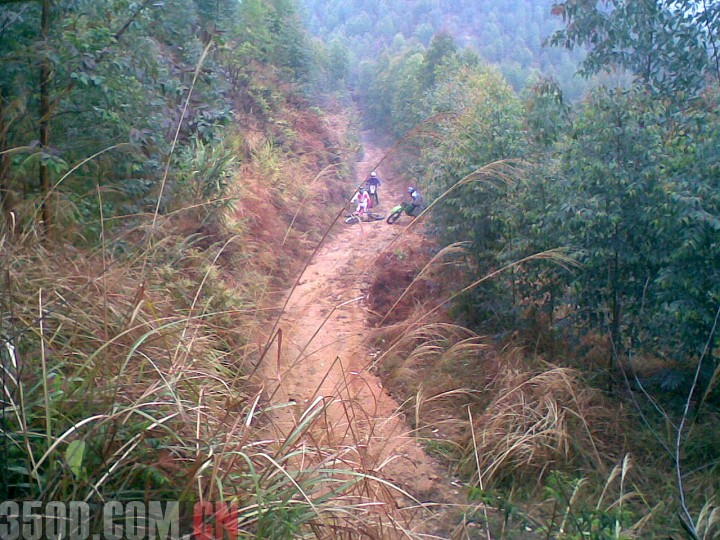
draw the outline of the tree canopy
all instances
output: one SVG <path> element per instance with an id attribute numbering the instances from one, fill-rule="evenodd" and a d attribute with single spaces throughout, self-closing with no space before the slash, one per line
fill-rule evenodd
<path id="1" fill-rule="evenodd" d="M 438 35 L 450 36 L 458 48 L 469 48 L 487 62 L 497 66 L 516 89 L 521 89 L 535 72 L 553 77 L 561 83 L 567 95 L 577 99 L 587 84 L 574 77 L 576 65 L 583 56 L 583 51 L 579 48 L 574 51 L 543 47 L 545 40 L 561 27 L 559 19 L 551 14 L 552 0 L 518 0 L 500 3 L 489 0 L 445 2 L 438 0 L 414 2 L 410 10 L 405 2 L 397 1 L 372 2 L 360 0 L 354 2 L 303 0 L 305 16 L 311 31 L 327 40 L 341 38 L 356 63 L 374 58 L 388 50 L 398 53 L 397 45 L 410 43 L 427 48 Z"/>

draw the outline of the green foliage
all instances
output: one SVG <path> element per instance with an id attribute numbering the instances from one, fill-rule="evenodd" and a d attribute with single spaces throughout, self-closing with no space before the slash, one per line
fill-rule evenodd
<path id="1" fill-rule="evenodd" d="M 717 92 L 705 90 L 702 98 L 679 108 L 673 99 L 658 99 L 658 81 L 625 90 L 597 89 L 576 112 L 570 110 L 556 81 L 540 77 L 526 93 L 524 111 L 501 76 L 477 65 L 445 35 L 436 36 L 427 50 L 410 48 L 397 55 L 384 55 L 362 80 L 371 118 L 398 136 L 428 129 L 420 123 L 426 118 L 433 118 L 434 139 L 423 139 L 414 164 L 408 172 L 431 199 L 493 161 L 519 158 L 533 161 L 524 167 L 523 181 L 509 182 L 491 175 L 462 183 L 445 197 L 432 218 L 443 244 L 469 240 L 479 274 L 541 251 L 563 246 L 583 265 L 573 273 L 540 262 L 534 269 L 515 269 L 504 283 L 500 280 L 474 291 L 464 312 L 476 321 L 542 307 L 552 319 L 559 304 L 574 305 L 569 318 L 584 331 L 610 333 L 617 355 L 636 346 L 648 351 L 659 348 L 677 358 L 698 355 L 704 346 L 720 300 L 717 289 L 719 260 L 714 238 L 717 230 L 718 137 Z M 706 32 L 704 17 L 715 17 L 715 9 L 669 20 L 663 7 L 638 3 L 610 15 L 611 24 L 622 24 L 620 13 L 628 14 L 623 44 L 639 55 L 644 45 L 634 46 L 633 34 L 644 25 L 691 25 L 695 36 Z M 598 31 L 591 16 L 601 17 L 595 7 L 564 5 L 568 22 L 586 21 L 567 30 L 589 40 Z M 697 92 L 696 80 L 690 77 L 664 81 L 691 94 Z M 701 380 L 709 381 L 715 367 L 714 353 L 703 368 Z M 611 59 L 592 55 L 587 62 L 608 63 Z M 678 41 L 677 56 L 689 34 Z M 671 68 L 658 66 L 658 74 Z"/>
<path id="2" fill-rule="evenodd" d="M 716 24 L 720 11 L 716 1 L 700 6 L 694 1 L 661 0 L 657 1 L 612 0 L 602 3 L 566 1 L 553 6 L 553 12 L 563 17 L 565 28 L 555 33 L 550 42 L 567 47 L 588 46 L 590 50 L 583 64 L 583 73 L 589 75 L 617 67 L 627 70 L 653 90 L 668 95 L 680 92 L 679 97 L 699 91 L 704 85 L 704 76 L 710 72 L 717 80 L 720 73 L 717 69 Z"/>
<path id="3" fill-rule="evenodd" d="M 582 115 L 578 117 L 564 153 L 563 172 L 567 180 L 558 186 L 562 203 L 557 221 L 571 248 L 578 251 L 583 266 L 573 283 L 581 309 L 602 328 L 610 329 L 616 346 L 621 347 L 621 328 L 625 316 L 638 316 L 648 284 L 655 278 L 664 256 L 655 249 L 664 239 L 657 238 L 651 223 L 659 212 L 663 197 L 658 177 L 658 156 L 662 154 L 661 134 L 657 119 L 663 112 L 653 100 L 643 93 L 610 92 L 602 90 L 592 96 Z"/>
<path id="4" fill-rule="evenodd" d="M 330 80 L 339 81 L 345 81 L 348 75 L 349 65 L 349 52 L 346 46 L 338 40 L 335 40 L 330 43 L 328 64 L 328 68 Z"/>
<path id="5" fill-rule="evenodd" d="M 456 78 L 447 80 L 435 92 L 436 106 L 444 113 L 448 108 L 458 116 L 443 126 L 443 139 L 427 162 L 427 169 L 420 173 L 426 178 L 430 195 L 438 195 L 488 163 L 499 160 L 519 157 L 522 151 L 521 112 L 520 105 L 497 74 L 489 70 L 476 72 L 460 72 Z M 491 250 L 500 225 L 496 219 L 501 211 L 499 203 L 503 196 L 501 187 L 492 180 L 483 179 L 460 187 L 445 199 L 449 211 L 442 213 L 440 226 L 449 244 L 461 238 L 472 241 L 475 251 Z"/>
<path id="6" fill-rule="evenodd" d="M 539 145 L 542 149 L 546 149 L 556 142 L 569 126 L 569 117 L 570 109 L 564 101 L 562 91 L 555 80 L 542 78 L 533 84 L 527 93 L 525 111 L 528 136 L 531 142 Z"/>
<path id="7" fill-rule="evenodd" d="M 184 147 L 178 155 L 177 174 L 174 207 L 181 208 L 202 203 L 205 216 L 202 221 L 208 220 L 219 208 L 227 207 L 228 203 L 224 198 L 227 194 L 230 177 L 234 170 L 235 159 L 234 152 L 221 143 L 209 145 L 196 138 L 192 141 L 191 145 Z"/>
<path id="8" fill-rule="evenodd" d="M 720 301 L 720 251 L 716 239 L 720 224 L 720 200 L 718 196 L 720 184 L 720 118 L 717 107 L 718 93 L 713 91 L 671 124 L 666 146 L 667 155 L 664 172 L 667 179 L 663 187 L 665 198 L 663 212 L 656 217 L 653 224 L 661 234 L 673 239 L 667 265 L 660 270 L 658 277 L 664 314 L 669 315 L 669 320 L 658 319 L 666 328 L 669 323 L 683 330 L 675 343 L 688 353 L 699 354 L 705 343 Z"/>
<path id="9" fill-rule="evenodd" d="M 456 446 L 451 442 L 447 441 L 428 438 L 422 441 L 426 452 L 431 455 L 439 458 L 443 460 L 448 460 L 453 456 L 454 456 L 457 450 Z"/>
<path id="10" fill-rule="evenodd" d="M 105 218 L 129 211 L 137 213 L 154 207 L 147 197 L 155 186 L 167 158 L 169 143 L 189 92 L 195 66 L 200 62 L 204 36 L 193 34 L 191 23 L 198 20 L 198 5 L 192 0 L 172 0 L 163 4 L 131 3 L 121 0 L 100 4 L 83 0 L 65 1 L 54 3 L 48 41 L 41 47 L 30 47 L 31 40 L 36 39 L 40 16 L 31 3 L 2 4 L 0 15 L 9 22 L 0 36 L 3 112 L 0 127 L 7 126 L 7 147 L 26 147 L 25 154 L 36 151 L 49 169 L 51 186 L 63 178 L 57 190 L 71 199 L 81 198 L 98 187 L 105 193 L 123 193 L 124 197 L 106 196 Z M 206 59 L 194 90 L 196 107 L 192 108 L 182 123 L 179 144 L 192 132 L 207 141 L 219 133 L 218 128 L 230 118 L 228 88 L 216 58 Z M 50 104 L 50 148 L 36 149 L 30 143 L 37 138 L 39 81 L 34 65 L 43 57 L 51 63 L 52 73 L 45 90 Z M 10 192 L 32 198 L 39 189 L 31 168 L 4 172 Z M 81 219 L 94 221 L 98 211 L 92 209 L 94 196 L 82 202 Z M 65 178 L 62 173 L 84 160 L 88 161 Z M 132 153 L 122 152 L 130 145 L 139 151 Z M 8 108 L 9 103 L 22 103 L 22 107 Z"/>
<path id="11" fill-rule="evenodd" d="M 182 159 L 207 153 L 202 147 L 221 139 L 236 106 L 269 120 L 286 100 L 278 81 L 293 82 L 321 81 L 312 71 L 322 60 L 311 55 L 293 0 L 237 3 L 223 0 L 169 0 L 161 3 L 117 1 L 100 3 L 83 0 L 61 0 L 52 6 L 48 41 L 38 45 L 40 12 L 35 2 L 3 3 L 0 7 L 0 100 L 0 151 L 18 146 L 9 170 L 3 160 L 2 190 L 16 198 L 44 197 L 46 188 L 38 185 L 36 170 L 38 157 L 49 172 L 49 187 L 56 183 L 68 169 L 95 154 L 99 154 L 75 170 L 56 187 L 60 200 L 81 200 L 79 218 L 88 225 L 98 220 L 97 196 L 83 199 L 92 190 L 104 192 L 104 219 L 128 213 L 141 213 L 155 209 L 161 179 L 168 161 L 173 164 L 169 177 L 177 177 L 180 185 L 195 182 L 205 187 L 189 190 L 199 193 L 218 192 L 219 184 L 207 179 L 216 173 L 208 170 L 204 180 L 187 180 L 188 171 L 175 167 Z M 39 119 L 40 72 L 36 67 L 41 60 L 49 62 L 51 77 L 44 89 L 49 101 L 49 148 L 36 148 Z M 337 43 L 326 56 L 324 80 L 316 85 L 318 89 L 331 79 L 336 89 L 346 68 L 347 50 Z M 166 190 L 160 210 L 166 210 L 169 195 Z M 169 155 L 172 146 L 177 153 L 174 157 Z M 97 231 L 87 231 L 94 238 Z"/>
<path id="12" fill-rule="evenodd" d="M 357 0 L 351 3 L 338 0 L 303 0 L 310 29 L 326 40 L 341 39 L 350 49 L 357 52 L 359 62 L 378 59 L 385 51 L 397 55 L 407 47 L 432 48 L 437 35 L 442 35 L 473 51 L 485 61 L 497 66 L 517 89 L 523 88 L 530 70 L 535 69 L 558 80 L 569 95 L 577 99 L 586 83 L 573 78 L 576 63 L 583 57 L 583 52 L 542 47 L 543 41 L 559 28 L 559 20 L 551 14 L 552 0 L 518 0 L 501 4 L 491 0 L 446 2 L 430 1 L 414 2 L 411 7 L 404 2 L 396 0 L 378 3 L 367 0 Z"/>
<path id="13" fill-rule="evenodd" d="M 194 0 L 197 7 L 198 18 L 202 23 L 208 33 L 213 33 L 218 30 L 228 32 L 231 28 L 232 23 L 237 14 L 237 3 L 233 0 Z"/>
<path id="14" fill-rule="evenodd" d="M 424 67 L 423 86 L 427 89 L 433 88 L 436 83 L 436 72 L 455 57 L 457 53 L 457 47 L 452 37 L 446 33 L 438 33 L 432 37 L 430 44 L 424 56 Z"/>
<path id="15" fill-rule="evenodd" d="M 636 518 L 627 505 L 619 504 L 615 501 L 606 508 L 601 507 L 602 500 L 596 505 L 589 502 L 581 493 L 585 479 L 579 478 L 573 478 L 558 472 L 549 475 L 544 488 L 547 498 L 555 503 L 555 507 L 558 511 L 557 518 L 539 528 L 538 532 L 546 534 L 550 537 L 571 540 L 589 539 L 596 540 L 610 540 L 629 539 L 634 537 L 628 530 Z M 621 494 L 621 502 L 624 494 Z"/>
<path id="16" fill-rule="evenodd" d="M 200 139 L 194 139 L 191 145 L 183 149 L 178 165 L 180 174 L 178 184 L 189 192 L 189 201 L 204 201 L 225 196 L 231 171 L 229 170 L 235 160 L 232 150 L 225 148 L 223 144 L 206 145 Z"/>
<path id="17" fill-rule="evenodd" d="M 488 524 L 490 531 L 499 535 L 501 531 L 509 531 L 508 538 L 525 538 L 530 532 L 545 538 L 554 538 L 566 540 L 590 539 L 595 540 L 628 540 L 636 537 L 632 531 L 639 518 L 625 499 L 627 494 L 620 494 L 620 498 L 605 505 L 603 499 L 604 493 L 599 496 L 599 500 L 592 499 L 598 496 L 591 491 L 592 487 L 587 477 L 576 477 L 556 471 L 549 474 L 542 487 L 543 509 L 540 513 L 531 510 L 525 501 L 514 501 L 500 492 L 492 490 L 484 490 L 474 486 L 469 488 L 468 497 L 470 501 L 483 503 L 488 509 L 497 510 L 502 516 L 502 524 L 496 523 L 491 518 Z M 483 512 L 477 510 L 472 514 L 471 519 L 482 521 L 491 513 L 487 510 Z"/>
<path id="18" fill-rule="evenodd" d="M 268 63 L 286 71 L 289 79 L 301 79 L 307 75 L 308 66 L 307 41 L 292 0 L 272 0 L 266 3 L 258 0 L 242 1 L 239 6 L 235 45 L 239 50 L 238 60 L 247 65 L 252 62 Z"/>
<path id="19" fill-rule="evenodd" d="M 450 113 L 447 121 L 440 124 L 440 141 L 434 148 L 424 151 L 416 172 L 421 188 L 426 190 L 431 200 L 450 190 L 440 203 L 439 210 L 433 214 L 433 225 L 445 245 L 459 241 L 470 242 L 472 255 L 479 273 L 489 271 L 496 266 L 509 227 L 507 211 L 513 189 L 509 178 L 499 171 L 484 173 L 480 170 L 491 162 L 521 157 L 524 152 L 521 105 L 499 73 L 491 69 L 475 67 L 444 74 L 443 82 L 436 87 L 432 97 L 435 112 Z M 491 312 L 493 317 L 506 310 L 487 294 L 487 287 L 496 288 L 495 283 L 474 291 L 463 311 L 463 318 L 472 314 L 471 319 L 483 319 Z"/>
<path id="20" fill-rule="evenodd" d="M 398 57 L 385 56 L 376 64 L 368 67 L 367 75 L 361 79 L 360 84 L 363 91 L 368 97 L 368 121 L 376 125 L 387 129 L 396 136 L 401 136 L 424 119 L 426 113 L 423 104 L 425 62 L 423 53 L 415 48 L 410 48 Z"/>

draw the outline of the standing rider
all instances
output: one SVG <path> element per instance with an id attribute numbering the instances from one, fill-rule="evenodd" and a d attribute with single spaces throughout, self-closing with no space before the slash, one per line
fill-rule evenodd
<path id="1" fill-rule="evenodd" d="M 370 207 L 379 205 L 378 189 L 381 184 L 381 182 L 375 171 L 371 171 L 370 176 L 364 181 L 368 188 L 371 201 Z"/>
<path id="2" fill-rule="evenodd" d="M 422 204 L 422 198 L 418 190 L 412 186 L 408 186 L 408 193 L 411 199 L 410 203 L 411 207 L 409 214 L 415 216 L 415 212 L 419 209 Z"/>

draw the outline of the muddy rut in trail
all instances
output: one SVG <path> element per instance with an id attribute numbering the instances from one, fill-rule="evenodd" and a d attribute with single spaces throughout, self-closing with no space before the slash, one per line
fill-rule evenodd
<path id="1" fill-rule="evenodd" d="M 328 406 L 323 416 L 323 429 L 314 430 L 315 443 L 330 448 L 351 448 L 353 466 L 360 472 L 373 474 L 391 482 L 424 503 L 448 503 L 448 498 L 457 499 L 456 489 L 436 462 L 427 456 L 411 435 L 409 426 L 398 411 L 398 404 L 383 389 L 379 378 L 369 372 L 374 357 L 367 347 L 368 325 L 364 298 L 368 288 L 370 267 L 376 257 L 405 228 L 401 225 L 389 226 L 385 221 L 348 225 L 341 219 L 314 257 L 291 296 L 278 326 L 282 333 L 282 352 L 278 358 L 269 353 L 262 368 L 267 394 L 273 404 L 293 403 L 297 404 L 279 409 L 272 418 L 278 437 L 286 436 L 297 425 L 306 409 L 320 400 Z M 376 499 L 389 523 L 399 523 L 407 530 L 444 536 L 446 532 L 437 515 L 417 510 L 409 512 L 398 507 L 418 505 L 393 490 L 379 490 L 368 497 Z M 383 176 L 381 167 L 378 172 L 382 180 L 379 210 L 385 213 L 403 197 L 404 185 Z M 359 184 L 382 159 L 382 151 L 366 140 L 363 161 L 357 163 L 356 171 Z M 390 528 L 383 530 L 383 537 L 395 537 Z M 408 216 L 398 222 L 407 224 Z"/>

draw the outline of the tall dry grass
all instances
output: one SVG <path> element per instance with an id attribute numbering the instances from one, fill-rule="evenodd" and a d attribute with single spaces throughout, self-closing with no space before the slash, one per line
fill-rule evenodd
<path id="1" fill-rule="evenodd" d="M 340 450 L 320 444 L 308 446 L 326 406 L 321 402 L 309 408 L 295 431 L 282 441 L 267 439 L 265 406 L 260 390 L 246 376 L 257 352 L 253 344 L 257 321 L 264 320 L 236 288 L 229 291 L 217 262 L 224 245 L 193 252 L 183 238 L 165 234 L 162 246 L 155 245 L 142 274 L 143 261 L 103 256 L 85 260 L 70 248 L 64 253 L 53 252 L 40 245 L 18 248 L 4 242 L 1 253 L 6 268 L 2 298 L 2 375 L 4 383 L 3 447 L 5 499 L 84 500 L 95 503 L 110 500 L 237 500 L 240 507 L 239 523 L 242 537 L 283 538 L 317 537 L 344 538 L 364 529 L 370 537 L 384 526 L 365 485 L 369 483 L 393 488 L 368 472 L 358 472 L 356 452 L 350 445 Z"/>
<path id="2" fill-rule="evenodd" d="M 575 538 L 574 534 L 610 534 L 607 538 L 641 537 L 661 510 L 650 506 L 642 490 L 647 487 L 644 467 L 635 467 L 632 456 L 621 454 L 632 420 L 603 393 L 589 385 L 580 371 L 548 362 L 523 349 L 510 347 L 500 350 L 490 340 L 459 326 L 439 322 L 423 325 L 408 321 L 388 326 L 378 331 L 391 345 L 377 360 L 377 369 L 402 402 L 419 441 L 464 481 L 469 499 L 455 534 L 496 538 Z M 701 516 L 713 528 L 711 506 Z M 483 524 L 480 531 L 471 524 Z"/>
<path id="3" fill-rule="evenodd" d="M 553 470 L 565 470 L 569 468 L 594 469 L 602 473 L 607 469 L 607 439 L 618 439 L 616 419 L 609 411 L 599 392 L 586 385 L 577 371 L 553 365 L 531 367 L 526 362 L 508 355 L 498 360 L 502 365 L 496 376 L 483 390 L 488 401 L 471 426 L 472 434 L 464 443 L 465 455 L 460 468 L 487 487 L 508 480 L 542 482 L 544 475 Z"/>

